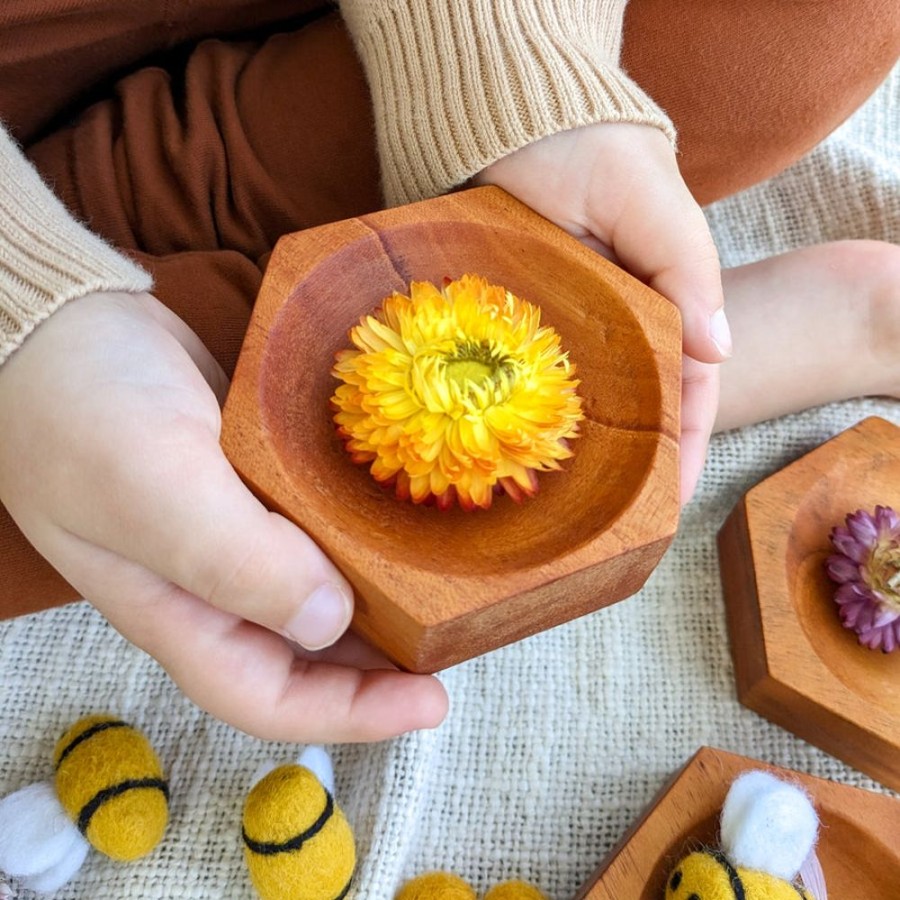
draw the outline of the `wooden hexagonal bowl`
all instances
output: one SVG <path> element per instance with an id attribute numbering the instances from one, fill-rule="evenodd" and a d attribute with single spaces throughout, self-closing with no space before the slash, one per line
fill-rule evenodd
<path id="1" fill-rule="evenodd" d="M 900 826 L 900 800 L 784 769 L 712 748 L 703 748 L 666 785 L 574 900 L 663 900 L 667 878 L 681 857 L 701 846 L 718 847 L 718 819 L 730 784 L 744 771 L 763 768 L 784 779 L 801 784 L 809 794 L 821 819 L 817 851 L 830 897 L 873 900 L 896 900 L 900 883 L 900 853 L 894 836 Z"/>
<path id="2" fill-rule="evenodd" d="M 259 296 L 224 411 L 222 446 L 238 472 L 270 508 L 280 511 L 313 536 L 351 581 L 358 596 L 353 628 L 406 670 L 435 671 L 620 600 L 640 588 L 673 538 L 678 518 L 677 463 L 680 381 L 680 323 L 674 306 L 498 189 L 484 187 L 283 237 L 276 247 Z M 349 346 L 348 330 L 394 291 L 406 292 L 411 280 L 441 281 L 473 271 L 542 307 L 542 321 L 556 329 L 577 370 L 586 418 L 563 471 L 543 474 L 538 495 L 520 505 L 500 496 L 488 511 L 440 510 L 399 501 L 350 459 L 336 433 L 329 402 L 337 383 L 330 373 L 336 351 Z"/>
<path id="3" fill-rule="evenodd" d="M 900 429 L 885 420 L 872 417 L 847 430 L 752 488 L 736 506 L 719 533 L 720 564 L 739 699 L 744 705 L 894 789 L 900 790 L 900 652 L 888 655 L 859 646 L 856 635 L 842 626 L 833 598 L 834 587 L 824 571 L 824 561 L 833 551 L 829 536 L 832 528 L 858 509 L 873 511 L 877 504 L 900 508 Z"/>

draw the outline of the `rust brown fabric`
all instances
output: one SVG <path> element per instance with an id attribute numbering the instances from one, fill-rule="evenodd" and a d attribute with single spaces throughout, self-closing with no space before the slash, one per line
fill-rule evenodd
<path id="1" fill-rule="evenodd" d="M 668 112 L 679 132 L 679 167 L 697 200 L 704 205 L 774 176 L 809 151 L 859 107 L 887 75 L 900 54 L 900 4 L 895 0 L 752 0 L 743 3 L 726 0 L 631 0 L 626 10 L 623 56 L 625 70 Z"/>
<path id="2" fill-rule="evenodd" d="M 99 233 L 131 253 L 155 275 L 157 296 L 191 325 L 229 373 L 233 368 L 267 256 L 280 234 L 370 211 L 381 205 L 368 91 L 348 37 L 336 15 L 320 0 L 145 0 L 5 0 L 0 9 L 0 114 L 69 207 Z M 777 173 L 812 147 L 849 115 L 886 75 L 900 50 L 900 9 L 895 0 L 690 0 L 632 0 L 626 13 L 625 68 L 671 115 L 680 133 L 680 162 L 687 182 L 702 203 L 712 201 Z M 32 549 L 0 508 L 0 618 L 74 599 L 75 594 Z"/>
<path id="3" fill-rule="evenodd" d="M 29 149 L 31 160 L 52 179 L 56 192 L 70 208 L 116 245 L 134 253 L 157 279 L 156 294 L 192 326 L 229 373 L 233 368 L 260 275 L 260 265 L 282 234 L 377 209 L 381 201 L 368 90 L 350 41 L 334 14 L 294 32 L 275 34 L 263 43 L 210 40 L 200 43 L 176 72 L 160 67 L 144 67 L 117 84 L 115 96 L 95 104 L 70 126 L 58 130 Z"/>
<path id="4" fill-rule="evenodd" d="M 203 38 L 259 34 L 272 29 L 296 30 L 304 21 L 329 10 L 328 0 L 2 0 L 0 14 L 0 114 L 19 141 L 31 142 L 53 122 L 62 120 L 110 89 L 121 77 L 139 65 L 176 60 Z"/>

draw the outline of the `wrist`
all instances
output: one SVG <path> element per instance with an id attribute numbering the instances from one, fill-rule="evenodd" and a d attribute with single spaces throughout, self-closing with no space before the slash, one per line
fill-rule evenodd
<path id="1" fill-rule="evenodd" d="M 0 125 L 0 363 L 18 348 L 35 327 L 72 299 L 100 290 L 148 290 L 153 282 L 148 273 L 77 221 L 48 187 L 6 131 Z"/>
<path id="2" fill-rule="evenodd" d="M 650 122 L 674 138 L 671 123 L 651 99 L 620 70 L 618 61 L 624 0 L 583 0 L 538 4 L 543 10 L 538 15 L 529 3 L 487 0 L 452 4 L 453 14 L 437 12 L 441 5 L 425 0 L 398 3 L 381 0 L 343 0 L 342 7 L 372 86 L 386 200 L 392 205 L 436 195 L 463 183 L 491 163 L 545 136 L 596 122 Z M 409 71 L 440 72 L 432 78 L 409 79 Z"/>

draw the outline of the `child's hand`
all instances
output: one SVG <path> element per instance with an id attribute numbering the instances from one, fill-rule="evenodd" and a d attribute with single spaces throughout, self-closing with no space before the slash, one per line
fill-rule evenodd
<path id="1" fill-rule="evenodd" d="M 291 522 L 265 509 L 244 486 L 219 449 L 220 409 L 228 381 L 192 331 L 150 295 L 95 294 L 69 303 L 36 330 L 0 371 L 0 499 L 36 548 L 128 638 L 154 656 L 193 700 L 220 718 L 261 737 L 304 742 L 374 740 L 439 723 L 446 711 L 446 694 L 435 678 L 400 673 L 350 634 L 328 651 L 308 652 L 283 639 L 279 631 L 312 651 L 334 644 L 347 627 L 352 611 L 352 589 L 316 545 Z"/>
<path id="2" fill-rule="evenodd" d="M 494 163 L 476 178 L 477 183 L 499 185 L 550 220 L 617 263 L 676 304 L 682 313 L 684 335 L 681 460 L 681 492 L 684 503 L 691 495 L 701 472 L 717 408 L 719 370 L 714 365 L 730 355 L 730 337 L 722 309 L 723 299 L 717 253 L 703 215 L 680 176 L 672 148 L 662 131 L 650 126 L 612 123 L 587 126 L 544 138 Z"/>

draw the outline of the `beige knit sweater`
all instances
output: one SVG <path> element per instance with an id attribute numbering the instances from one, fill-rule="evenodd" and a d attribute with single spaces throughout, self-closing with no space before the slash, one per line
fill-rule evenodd
<path id="1" fill-rule="evenodd" d="M 670 123 L 660 110 L 618 67 L 625 0 L 341 0 L 341 8 L 367 73 L 374 103 L 385 198 L 390 206 L 437 195 L 459 184 L 508 153 L 549 134 L 591 123 L 616 121 L 652 124 L 673 136 Z M 0 126 L 0 360 L 1 364 L 40 323 L 68 300 L 97 291 L 146 291 L 152 287 L 150 276 L 71 217 Z"/>

